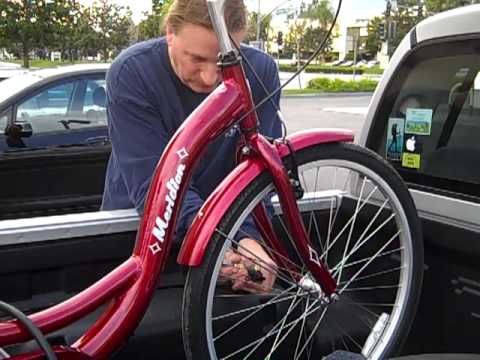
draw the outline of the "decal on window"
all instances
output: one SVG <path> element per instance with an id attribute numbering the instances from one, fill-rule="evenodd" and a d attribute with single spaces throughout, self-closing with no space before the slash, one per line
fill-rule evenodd
<path id="1" fill-rule="evenodd" d="M 406 112 L 406 117 L 405 132 L 409 134 L 426 135 L 431 135 L 431 128 L 433 113 L 433 109 L 420 109 L 408 108 Z"/>
<path id="2" fill-rule="evenodd" d="M 386 146 L 386 159 L 394 161 L 400 161 L 403 149 L 404 139 L 405 118 L 390 118 L 388 122 L 388 126 Z"/>

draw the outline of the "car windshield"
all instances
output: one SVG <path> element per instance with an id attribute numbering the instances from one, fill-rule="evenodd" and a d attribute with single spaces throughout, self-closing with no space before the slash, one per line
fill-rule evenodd
<path id="1" fill-rule="evenodd" d="M 42 80 L 42 77 L 35 75 L 32 73 L 27 73 L 16 76 L 14 76 L 5 80 L 0 83 L 0 104 L 11 96 L 28 87 L 37 82 Z"/>

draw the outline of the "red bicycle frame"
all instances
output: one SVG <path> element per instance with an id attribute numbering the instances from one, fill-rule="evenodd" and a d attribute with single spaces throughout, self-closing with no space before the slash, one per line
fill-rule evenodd
<path id="1" fill-rule="evenodd" d="M 323 265 L 313 256 L 288 175 L 281 159 L 290 155 L 289 148 L 282 142 L 271 144 L 258 132 L 256 112 L 252 111 L 254 106 L 240 61 L 235 57 L 222 65 L 223 82 L 189 117 L 177 131 L 164 152 L 157 166 L 146 201 L 145 212 L 141 222 L 132 256 L 108 275 L 76 296 L 60 304 L 30 316 L 31 320 L 45 333 L 53 332 L 83 317 L 108 301 L 110 305 L 89 330 L 70 347 L 54 347 L 55 352 L 60 359 L 104 359 L 123 344 L 138 325 L 152 297 L 156 282 L 164 267 L 172 244 L 177 216 L 193 170 L 207 144 L 221 135 L 243 116 L 249 114 L 240 123 L 240 129 L 249 153 L 212 194 L 199 212 L 187 235 L 177 261 L 190 267 L 199 265 L 212 234 L 224 213 L 246 186 L 264 170 L 272 173 L 285 219 L 305 264 L 321 286 L 327 297 L 335 292 L 336 284 Z M 318 130 L 298 134 L 288 138 L 295 152 L 312 144 L 353 140 L 352 132 L 343 130 Z M 30 336 L 17 320 L 0 323 L 0 347 L 29 340 Z M 269 231 L 264 231 L 263 235 L 270 246 L 281 254 L 285 254 L 282 243 Z M 269 220 L 261 210 L 256 209 L 257 220 L 265 230 L 272 228 Z M 12 357 L 12 359 L 32 360 L 45 358 L 40 351 Z"/>

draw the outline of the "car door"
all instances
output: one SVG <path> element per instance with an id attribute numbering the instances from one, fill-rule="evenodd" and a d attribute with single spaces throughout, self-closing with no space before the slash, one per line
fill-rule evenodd
<path id="1" fill-rule="evenodd" d="M 53 82 L 18 100 L 12 107 L 11 111 L 0 119 L 8 123 L 4 136 L 0 165 L 0 170 L 8 179 L 9 186 L 0 188 L 0 218 L 14 218 L 97 210 L 100 205 L 103 188 L 106 165 L 110 151 L 106 122 L 105 91 L 105 72 L 95 75 L 77 76 L 69 79 Z"/>

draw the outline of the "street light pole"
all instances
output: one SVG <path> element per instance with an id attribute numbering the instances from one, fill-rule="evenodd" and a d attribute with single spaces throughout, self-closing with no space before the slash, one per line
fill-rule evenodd
<path id="1" fill-rule="evenodd" d="M 257 21 L 257 25 L 256 40 L 257 42 L 260 40 L 260 36 L 261 22 L 262 21 L 261 14 L 261 0 L 258 0 L 258 4 Z"/>

